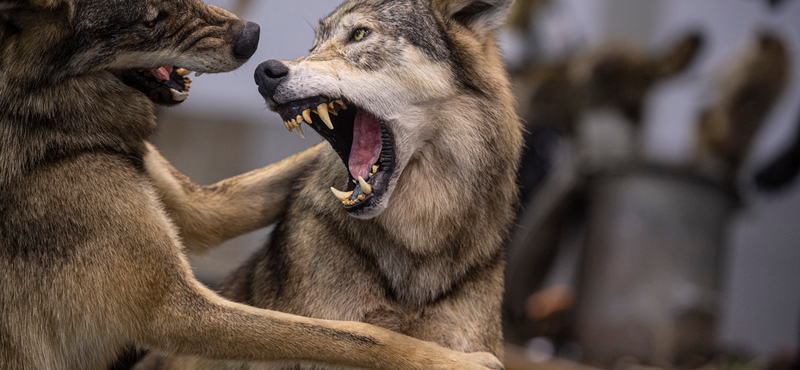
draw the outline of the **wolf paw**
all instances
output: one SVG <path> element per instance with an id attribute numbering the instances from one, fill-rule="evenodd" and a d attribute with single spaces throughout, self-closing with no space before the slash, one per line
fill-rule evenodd
<path id="1" fill-rule="evenodd" d="M 475 353 L 471 354 L 474 358 L 475 363 L 480 366 L 475 369 L 488 370 L 504 370 L 504 366 L 500 360 L 493 355 L 489 353 L 484 353 Z"/>
<path id="2" fill-rule="evenodd" d="M 474 353 L 459 353 L 450 359 L 454 361 L 444 364 L 440 364 L 440 366 L 433 366 L 434 369 L 449 370 L 505 370 L 503 365 L 493 354 L 482 352 L 478 352 Z"/>

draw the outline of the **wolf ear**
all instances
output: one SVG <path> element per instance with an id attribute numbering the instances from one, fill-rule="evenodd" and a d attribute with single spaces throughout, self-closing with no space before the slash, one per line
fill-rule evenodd
<path id="1" fill-rule="evenodd" d="M 18 1 L 4 0 L 0 0 L 0 26 L 11 23 L 12 18 L 14 18 L 13 14 L 18 11 L 22 7 Z"/>
<path id="2" fill-rule="evenodd" d="M 18 1 L 5 0 L 0 0 L 0 14 L 4 14 L 20 7 L 20 5 Z"/>
<path id="3" fill-rule="evenodd" d="M 704 43 L 703 35 L 697 33 L 692 33 L 683 38 L 671 47 L 662 57 L 655 60 L 657 78 L 667 78 L 681 72 L 691 65 L 700 53 Z"/>
<path id="4" fill-rule="evenodd" d="M 39 16 L 40 12 L 52 10 L 64 5 L 69 5 L 63 0 L 0 0 L 0 21 L 4 24 L 9 25 L 13 28 L 18 27 L 23 24 L 28 20 L 35 19 Z"/>
<path id="5" fill-rule="evenodd" d="M 32 9 L 38 8 L 45 9 L 54 8 L 64 1 L 60 0 L 0 0 L 0 12 L 8 12 L 25 8 Z"/>
<path id="6" fill-rule="evenodd" d="M 434 0 L 434 5 L 443 17 L 451 19 L 460 24 L 476 32 L 483 33 L 495 31 L 505 23 L 507 17 L 511 10 L 514 0 Z"/>

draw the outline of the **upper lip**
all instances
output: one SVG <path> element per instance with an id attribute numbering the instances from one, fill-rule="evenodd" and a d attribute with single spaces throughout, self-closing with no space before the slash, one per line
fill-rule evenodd
<path id="1" fill-rule="evenodd" d="M 316 115 L 325 126 L 328 129 L 332 131 L 335 129 L 331 115 L 336 116 L 340 111 L 348 109 L 348 104 L 342 99 L 334 99 L 320 96 L 295 101 L 278 106 L 275 110 L 282 117 L 285 126 L 290 132 L 296 129 L 301 138 L 305 138 L 302 126 L 303 121 L 313 127 L 314 121 L 312 114 Z"/>

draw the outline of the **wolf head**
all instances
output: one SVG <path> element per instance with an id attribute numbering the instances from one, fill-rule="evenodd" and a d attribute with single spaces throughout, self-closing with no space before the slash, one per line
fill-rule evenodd
<path id="1" fill-rule="evenodd" d="M 644 105 L 649 92 L 659 83 L 674 77 L 687 70 L 698 57 L 705 42 L 701 33 L 693 32 L 685 35 L 661 52 L 651 53 L 638 49 L 619 45 L 602 48 L 575 57 L 569 68 L 569 79 L 574 88 L 575 97 L 584 100 L 580 102 L 587 108 L 612 107 L 617 109 L 629 120 L 637 125 L 641 123 Z"/>
<path id="2" fill-rule="evenodd" d="M 453 182 L 472 183 L 479 181 L 482 161 L 487 149 L 506 134 L 510 153 L 517 151 L 513 132 L 517 127 L 516 117 L 507 115 L 513 111 L 507 80 L 495 41 L 494 31 L 503 24 L 514 0 L 350 0 L 341 5 L 329 16 L 320 22 L 310 56 L 294 61 L 269 60 L 256 69 L 255 80 L 270 109 L 279 113 L 290 131 L 296 128 L 303 137 L 302 122 L 306 123 L 326 139 L 344 163 L 349 176 L 335 187 L 346 186 L 344 190 L 331 189 L 350 215 L 361 218 L 372 218 L 382 213 L 389 205 L 393 193 L 402 188 L 404 203 L 416 198 L 433 200 L 449 197 L 443 193 L 459 191 L 470 192 L 475 189 L 454 190 Z M 446 163 L 453 168 L 434 168 L 433 163 Z M 426 208 L 447 208 L 440 203 Z"/>
<path id="3" fill-rule="evenodd" d="M 186 77 L 190 70 L 201 72 L 226 72 L 239 67 L 253 54 L 257 46 L 259 33 L 258 25 L 244 21 L 221 9 L 193 0 L 0 0 L 0 64 L 2 71 L 0 80 L 15 86 L 28 86 L 32 95 L 37 88 L 57 84 L 68 79 L 108 71 L 129 85 L 137 88 L 157 103 L 176 104 L 184 100 L 188 94 L 191 80 Z"/>

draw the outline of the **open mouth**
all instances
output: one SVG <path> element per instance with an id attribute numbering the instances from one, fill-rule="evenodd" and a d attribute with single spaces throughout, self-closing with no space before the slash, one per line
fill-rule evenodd
<path id="1" fill-rule="evenodd" d="M 395 168 L 395 145 L 393 135 L 384 122 L 366 110 L 342 99 L 334 99 L 326 97 L 314 97 L 283 104 L 276 109 L 284 121 L 286 128 L 290 131 L 296 130 L 301 137 L 305 138 L 302 125 L 305 122 L 328 141 L 341 158 L 348 170 L 349 178 L 344 190 L 330 188 L 333 193 L 343 204 L 349 212 L 362 210 L 380 202 L 388 187 Z"/>
<path id="2" fill-rule="evenodd" d="M 192 72 L 185 69 L 172 66 L 162 66 L 162 67 L 146 70 L 130 70 L 118 72 L 117 76 L 126 84 L 137 89 L 146 95 L 155 103 L 165 105 L 176 105 L 186 100 L 189 95 L 189 91 L 191 87 L 192 79 L 187 76 Z M 198 71 L 197 76 L 202 75 Z"/>

